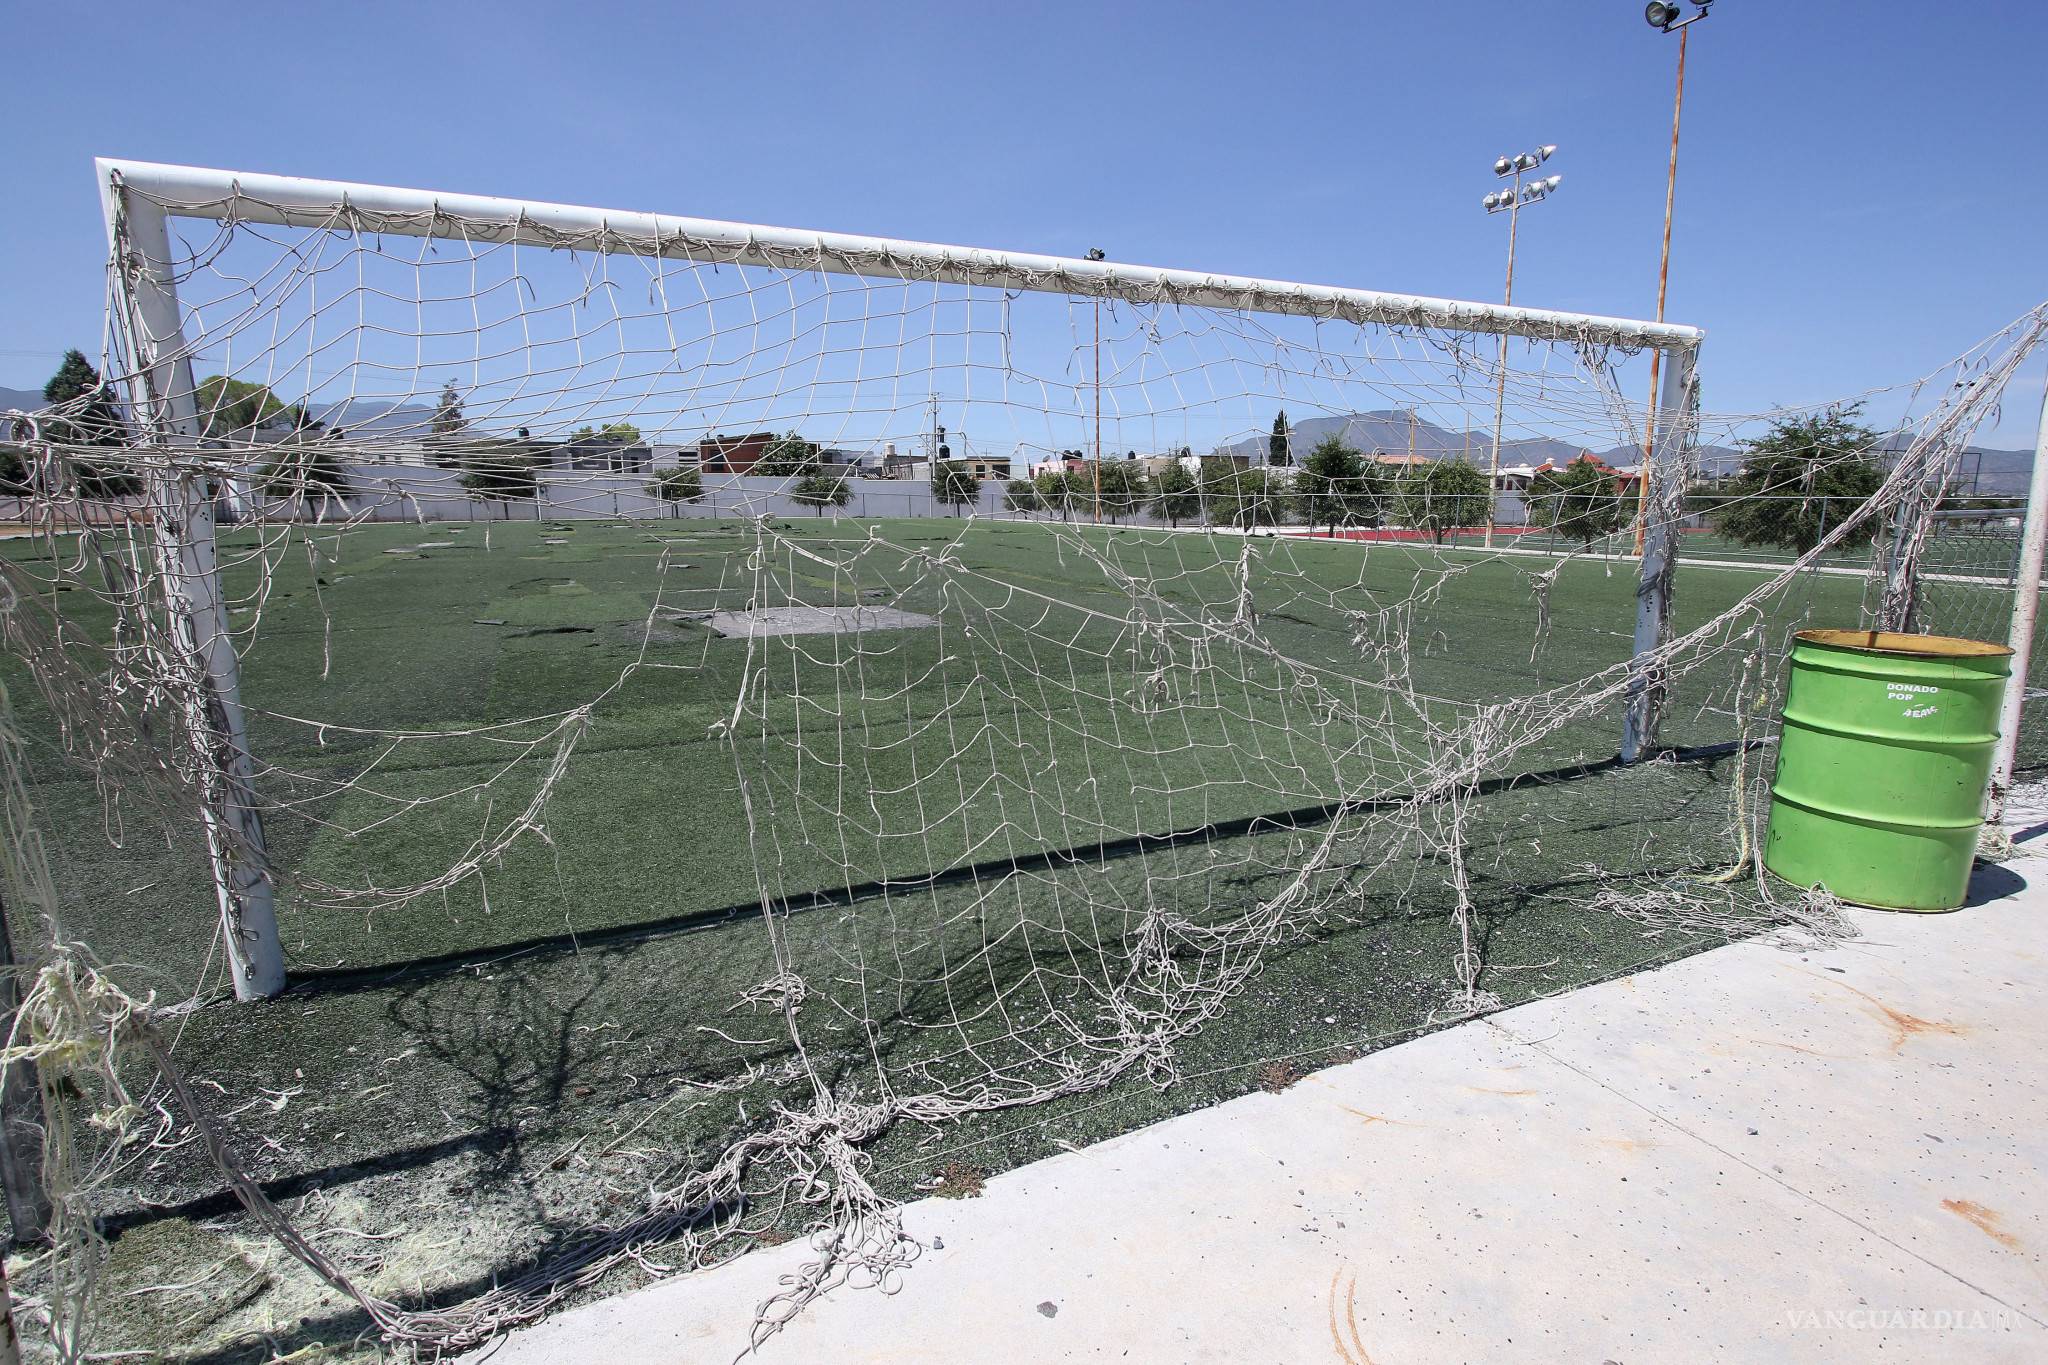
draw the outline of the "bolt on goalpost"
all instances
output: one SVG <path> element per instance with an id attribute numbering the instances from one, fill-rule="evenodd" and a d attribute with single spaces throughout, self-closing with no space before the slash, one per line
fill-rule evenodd
<path id="1" fill-rule="evenodd" d="M 909 280 L 1257 314 L 1273 314 L 1409 330 L 1477 334 L 1660 351 L 1665 363 L 1654 454 L 1644 474 L 1652 508 L 1639 582 L 1632 676 L 1621 756 L 1630 763 L 1654 749 L 1664 684 L 1654 656 L 1668 640 L 1674 544 L 1700 330 L 1674 324 L 1071 258 L 545 203 L 101 158 L 96 166 L 113 254 L 115 291 L 130 349 L 129 397 L 145 444 L 161 454 L 149 495 L 175 659 L 205 808 L 203 815 L 237 995 L 247 999 L 283 989 L 284 972 L 237 674 L 216 559 L 213 476 L 181 464 L 177 453 L 199 445 L 191 348 L 185 335 L 167 224 L 170 217 L 383 236 L 453 239 L 862 277 L 898 283 Z"/>

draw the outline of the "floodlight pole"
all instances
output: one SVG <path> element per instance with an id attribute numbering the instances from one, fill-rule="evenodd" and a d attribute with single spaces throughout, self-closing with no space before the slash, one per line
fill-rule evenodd
<path id="1" fill-rule="evenodd" d="M 265 998 L 283 990 L 286 976 L 274 909 L 274 890 L 255 793 L 238 682 L 238 660 L 221 595 L 216 549 L 214 478 L 166 458 L 195 447 L 199 430 L 191 365 L 185 346 L 165 214 L 157 202 L 126 192 L 117 173 L 105 175 L 100 186 L 130 350 L 130 404 L 139 444 L 157 451 L 160 465 L 150 473 L 149 500 L 171 649 L 169 663 L 182 708 L 191 752 L 186 757 L 198 790 L 230 970 L 237 999 Z"/>
<path id="2" fill-rule="evenodd" d="M 1653 414 L 1654 446 L 1641 474 L 1646 494 L 1653 479 L 1657 489 L 1645 502 L 1649 526 L 1640 563 L 1631 673 L 1627 685 L 1627 705 L 1620 759 L 1625 764 L 1635 763 L 1655 748 L 1666 692 L 1663 664 L 1654 657 L 1670 638 L 1670 603 L 1674 572 L 1678 512 L 1683 493 L 1684 453 L 1693 401 L 1698 347 L 1674 349 L 1664 370 L 1658 410 Z"/>
<path id="3" fill-rule="evenodd" d="M 1504 419 L 1504 400 L 1509 336 L 1502 332 L 1498 343 L 1496 397 L 1488 484 L 1487 513 L 1482 547 L 1491 550 L 1495 531 L 1497 486 Z M 1522 175 L 1518 160 L 1514 176 L 1509 210 L 1510 226 L 1505 289 L 1504 306 L 1512 306 L 1512 296 Z"/>
<path id="4" fill-rule="evenodd" d="M 1665 314 L 1679 144 L 1687 48 L 1690 24 L 1706 14 L 1703 8 L 1701 14 L 1676 26 L 1680 38 L 1674 100 L 1674 108 L 1667 177 L 1667 184 L 1655 321 L 1662 322 Z M 1643 477 L 1638 479 L 1638 513 L 1635 530 L 1635 552 L 1639 558 L 1644 554 L 1648 467 L 1652 452 L 1653 431 L 1646 429 L 1643 451 L 1644 457 Z M 1654 424 L 1662 349 L 1652 350 L 1650 376 L 1651 404 L 1650 420 Z"/>
<path id="5" fill-rule="evenodd" d="M 2028 689 L 2029 668 L 2043 574 L 2044 550 L 2048 550 L 2048 388 L 2044 390 L 2015 585 L 2015 603 L 2007 640 L 2012 650 L 2011 670 L 2001 702 L 1997 739 L 1986 805 L 1986 821 L 1995 829 L 2002 822 L 2014 772 L 2022 711 Z"/>
<path id="6" fill-rule="evenodd" d="M 1555 145 L 1545 145 L 1532 152 L 1501 158 L 1495 162 L 1495 175 L 1505 178 L 1512 169 L 1513 181 L 1509 191 L 1487 196 L 1483 203 L 1489 213 L 1498 212 L 1504 206 L 1509 213 L 1510 226 L 1504 307 L 1511 308 L 1518 233 L 1519 208 L 1525 197 L 1522 178 L 1524 171 L 1537 168 L 1556 151 Z M 1491 549 L 1495 532 L 1500 450 L 1503 435 L 1508 336 L 1504 331 L 1500 337 L 1497 359 L 1496 400 L 1492 448 L 1490 459 L 1483 548 Z M 1545 198 L 1557 185 L 1559 177 L 1553 176 L 1546 181 L 1538 181 L 1527 196 L 1530 202 Z"/>

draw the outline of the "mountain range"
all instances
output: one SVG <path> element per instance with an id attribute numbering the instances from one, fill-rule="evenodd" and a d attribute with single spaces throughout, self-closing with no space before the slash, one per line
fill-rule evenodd
<path id="1" fill-rule="evenodd" d="M 1482 464 L 1490 457 L 1491 441 L 1486 433 L 1452 431 L 1410 412 L 1397 409 L 1308 418 L 1292 423 L 1292 451 L 1299 461 L 1322 440 L 1334 434 L 1353 449 L 1403 455 L 1410 452 L 1433 459 L 1463 457 Z M 2027 491 L 2033 464 L 2032 451 L 1967 446 L 1958 467 L 1962 486 L 1982 495 L 2022 495 Z M 1502 466 L 1566 463 L 1587 452 L 1587 447 L 1548 436 L 1503 440 L 1500 457 Z M 1744 451 L 1708 443 L 1697 448 L 1701 473 L 1708 478 L 1723 477 L 1740 472 Z M 1250 456 L 1255 463 L 1265 462 L 1269 435 L 1259 434 L 1219 447 L 1221 453 Z M 1640 464 L 1640 448 L 1623 445 L 1590 452 L 1614 468 Z M 1884 449 L 1901 450 L 1903 442 L 1890 442 Z"/>
<path id="2" fill-rule="evenodd" d="M 1412 453 L 1432 459 L 1464 457 L 1481 464 L 1491 456 L 1491 438 L 1487 433 L 1452 431 L 1409 411 L 1397 409 L 1308 418 L 1292 423 L 1292 448 L 1297 461 L 1332 434 L 1354 449 L 1396 455 Z M 1563 464 L 1588 452 L 1584 445 L 1550 437 L 1503 439 L 1500 450 L 1501 466 Z M 1742 452 L 1727 447 L 1708 445 L 1699 448 L 1702 472 L 1713 478 L 1733 472 L 1740 467 Z M 1220 447 L 1222 453 L 1251 456 L 1255 463 L 1265 461 L 1269 436 L 1261 434 Z M 1641 463 L 1641 450 L 1630 445 L 1590 452 L 1610 466 L 1629 466 Z"/>

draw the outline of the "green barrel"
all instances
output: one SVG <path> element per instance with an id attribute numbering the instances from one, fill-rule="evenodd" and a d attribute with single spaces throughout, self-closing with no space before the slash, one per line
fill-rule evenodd
<path id="1" fill-rule="evenodd" d="M 1948 637 L 1847 630 L 1807 630 L 1795 636 L 1765 850 L 1765 865 L 1776 875 L 1801 886 L 1822 885 L 1847 902 L 1900 910 L 1939 911 L 1959 908 L 1966 896 L 2012 650 L 2001 645 Z"/>

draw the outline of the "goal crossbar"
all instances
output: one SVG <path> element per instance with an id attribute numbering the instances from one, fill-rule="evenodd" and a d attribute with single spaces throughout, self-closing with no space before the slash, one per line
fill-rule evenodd
<path id="1" fill-rule="evenodd" d="M 585 250 L 900 280 L 907 279 L 1337 320 L 1350 323 L 1502 335 L 1625 347 L 1695 348 L 1703 332 L 1682 325 L 1112 262 L 433 191 L 100 158 L 96 170 L 110 211 L 125 188 L 170 216 L 495 243 L 518 241 L 554 249 Z"/>

